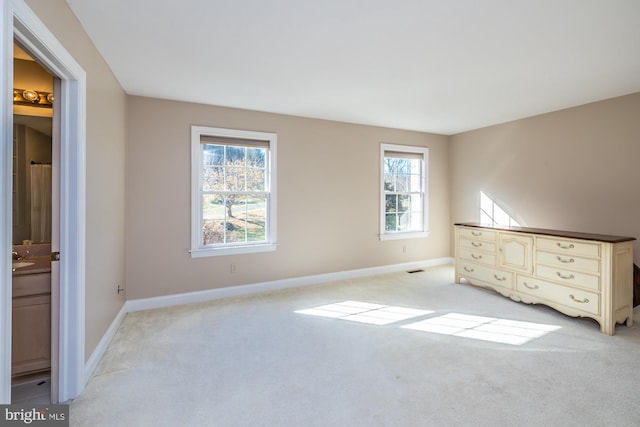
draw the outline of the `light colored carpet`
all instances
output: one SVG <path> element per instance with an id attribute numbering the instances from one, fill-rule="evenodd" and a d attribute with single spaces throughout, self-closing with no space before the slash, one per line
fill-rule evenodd
<path id="1" fill-rule="evenodd" d="M 489 291 L 453 282 L 453 266 L 444 266 L 413 274 L 400 273 L 253 296 L 128 314 L 83 394 L 70 405 L 71 426 L 517 426 L 640 426 L 640 326 L 617 326 L 615 336 L 602 335 L 595 320 L 570 318 L 548 308 L 517 303 Z M 452 313 L 560 326 L 556 330 L 519 346 L 401 327 Z M 296 311 L 344 301 L 354 301 L 434 311 L 417 317 L 381 325 L 303 314 Z"/>

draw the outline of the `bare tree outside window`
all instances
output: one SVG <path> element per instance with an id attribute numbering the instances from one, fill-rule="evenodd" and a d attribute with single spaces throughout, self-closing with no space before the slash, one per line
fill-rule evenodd
<path id="1" fill-rule="evenodd" d="M 266 206 L 267 202 L 266 187 L 266 148 L 259 147 L 213 144 L 203 144 L 203 245 L 226 243 L 251 242 L 260 242 L 266 240 Z"/>

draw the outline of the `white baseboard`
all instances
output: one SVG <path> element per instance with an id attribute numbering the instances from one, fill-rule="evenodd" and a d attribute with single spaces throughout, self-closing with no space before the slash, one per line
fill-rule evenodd
<path id="1" fill-rule="evenodd" d="M 84 381 L 85 386 L 92 376 L 124 318 L 127 313 L 144 310 L 160 308 L 178 305 L 261 293 L 294 288 L 351 279 L 431 267 L 453 263 L 454 259 L 450 256 L 431 260 L 353 270 L 287 279 L 244 285 L 201 291 L 176 294 L 149 298 L 129 300 L 122 307 L 85 364 Z"/>
<path id="2" fill-rule="evenodd" d="M 102 338 L 85 364 L 84 377 L 84 381 L 83 388 L 87 384 L 97 367 L 124 318 L 127 313 L 126 308 L 126 303 L 125 303 L 114 319 Z"/>
<path id="3" fill-rule="evenodd" d="M 214 300 L 280 290 L 307 286 L 330 282 L 397 272 L 450 264 L 455 261 L 452 257 L 434 259 L 416 262 L 383 266 L 301 277 L 251 284 L 169 295 L 141 299 L 127 300 L 126 305 L 126 311 L 130 312 L 167 307 L 184 304 Z"/>

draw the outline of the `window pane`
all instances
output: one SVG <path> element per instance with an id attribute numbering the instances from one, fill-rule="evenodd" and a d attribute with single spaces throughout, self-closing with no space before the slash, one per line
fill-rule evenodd
<path id="1" fill-rule="evenodd" d="M 398 198 L 398 212 L 402 213 L 407 211 L 410 210 L 411 206 L 411 196 L 409 195 L 399 195 Z"/>
<path id="2" fill-rule="evenodd" d="M 239 162 L 237 163 L 243 164 L 245 160 L 246 147 L 238 146 L 226 146 L 226 163 L 234 163 Z"/>
<path id="3" fill-rule="evenodd" d="M 202 202 L 203 230 L 203 244 L 205 245 L 223 243 L 224 241 L 224 235 L 225 213 L 224 198 L 216 195 L 203 195 Z"/>
<path id="4" fill-rule="evenodd" d="M 247 208 L 246 212 L 247 224 L 247 242 L 260 242 L 266 240 L 266 221 L 267 195 L 260 195 L 258 196 L 251 196 L 247 198 Z"/>
<path id="5" fill-rule="evenodd" d="M 394 191 L 401 192 L 406 192 L 410 191 L 410 175 L 402 174 L 396 176 L 396 190 Z"/>
<path id="6" fill-rule="evenodd" d="M 385 197 L 385 212 L 389 213 L 396 212 L 398 203 L 397 199 L 397 195 L 393 194 L 387 194 Z"/>
<path id="7" fill-rule="evenodd" d="M 222 191 L 224 188 L 224 168 L 220 167 L 216 167 L 204 165 L 203 170 L 203 191 Z"/>
<path id="8" fill-rule="evenodd" d="M 247 166 L 254 168 L 259 168 L 264 169 L 266 166 L 266 149 L 262 148 L 247 148 L 246 156 L 247 160 Z"/>
<path id="9" fill-rule="evenodd" d="M 246 191 L 265 191 L 266 187 L 266 179 L 265 169 L 251 168 L 247 170 L 246 183 Z"/>
<path id="10" fill-rule="evenodd" d="M 220 145 L 208 144 L 201 144 L 203 152 L 203 163 L 206 165 L 214 165 L 218 166 L 223 164 L 224 160 L 224 146 Z"/>
<path id="11" fill-rule="evenodd" d="M 224 197 L 219 195 L 205 194 L 202 200 L 202 213 L 203 219 L 208 219 L 215 220 L 224 221 L 225 216 L 225 212 Z"/>
<path id="12" fill-rule="evenodd" d="M 394 175 L 385 173 L 384 178 L 384 191 L 395 191 L 394 179 Z"/>
<path id="13" fill-rule="evenodd" d="M 396 214 L 392 213 L 390 214 L 386 214 L 385 219 L 385 231 L 396 231 L 397 219 L 397 218 Z"/>
<path id="14" fill-rule="evenodd" d="M 224 243 L 224 223 L 219 221 L 207 220 L 203 220 L 203 239 L 202 244 L 205 245 L 219 244 Z"/>
<path id="15" fill-rule="evenodd" d="M 245 188 L 245 171 L 244 167 L 240 163 L 240 167 L 238 167 L 239 163 L 235 162 L 234 165 L 226 168 L 225 181 L 225 191 L 243 191 Z"/>

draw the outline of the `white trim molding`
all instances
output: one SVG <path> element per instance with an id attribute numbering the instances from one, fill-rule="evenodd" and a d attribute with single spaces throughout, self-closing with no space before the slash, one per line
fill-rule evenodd
<path id="1" fill-rule="evenodd" d="M 126 305 L 126 312 L 133 312 L 161 308 L 179 305 L 262 293 L 280 290 L 316 285 L 343 280 L 366 277 L 403 271 L 407 271 L 449 264 L 453 264 L 454 260 L 451 256 L 437 259 L 353 270 L 272 281 L 192 292 L 139 299 L 127 300 Z"/>
<path id="2" fill-rule="evenodd" d="M 127 301 L 116 316 L 87 361 L 84 373 L 84 384 L 86 385 L 94 374 L 101 360 L 122 323 L 128 313 L 162 308 L 186 304 L 224 299 L 240 296 L 246 296 L 275 291 L 323 284 L 343 280 L 366 277 L 403 271 L 408 271 L 455 263 L 453 257 L 440 258 L 416 262 L 376 267 L 316 275 L 222 288 L 132 300 Z"/>
<path id="3" fill-rule="evenodd" d="M 11 260 L 12 212 L 11 202 L 5 202 L 12 199 L 12 182 L 11 178 L 12 168 L 12 105 L 10 101 L 13 90 L 13 2 L 3 1 L 0 7 L 0 17 L 2 28 L 0 36 L 0 53 L 2 61 L 0 88 L 0 130 L 1 134 L 0 155 L 0 198 L 2 202 L 0 216 L 0 269 L 0 404 L 10 404 L 11 400 L 11 307 L 12 298 L 11 279 Z"/>
<path id="4" fill-rule="evenodd" d="M 108 347 L 119 328 L 127 313 L 126 308 L 126 304 L 124 304 L 118 313 L 94 350 L 88 360 L 84 369 L 84 377 L 83 384 L 86 386 L 97 368 Z"/>

